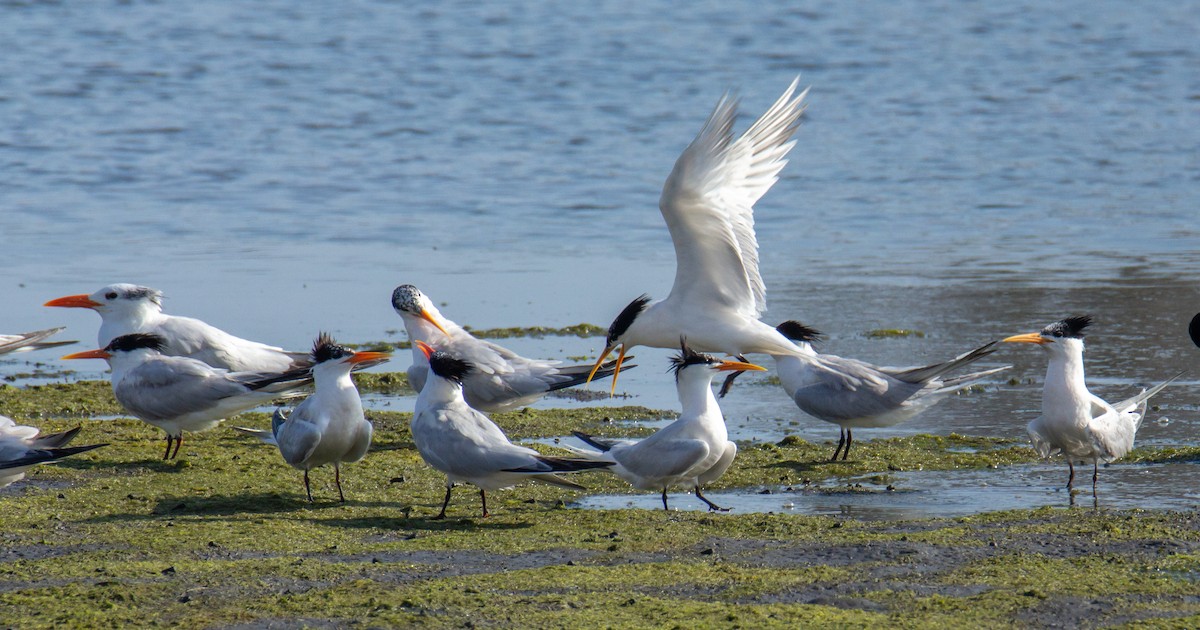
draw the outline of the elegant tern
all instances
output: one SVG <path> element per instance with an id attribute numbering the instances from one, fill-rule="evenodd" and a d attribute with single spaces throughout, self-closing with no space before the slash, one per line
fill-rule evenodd
<path id="1" fill-rule="evenodd" d="M 55 328 L 16 334 L 11 335 L 5 334 L 0 334 L 0 355 L 16 352 L 21 352 L 37 350 L 72 344 L 77 341 L 43 341 L 49 337 L 63 330 L 64 326 Z"/>
<path id="2" fill-rule="evenodd" d="M 762 371 L 763 367 L 743 362 L 723 361 L 709 355 L 694 352 L 685 340 L 681 345 L 681 353 L 671 359 L 682 410 L 679 418 L 650 436 L 639 441 L 606 439 L 577 432 L 573 434 L 600 452 L 576 450 L 579 454 L 613 464 L 612 471 L 640 490 L 660 490 L 664 510 L 668 509 L 667 492 L 670 487 L 680 485 L 693 489 L 696 497 L 705 503 L 711 511 L 726 511 L 703 496 L 702 487 L 722 476 L 732 463 L 737 453 L 737 445 L 728 439 L 727 427 L 711 387 L 713 378 L 721 371 Z"/>
<path id="3" fill-rule="evenodd" d="M 673 241 L 677 266 L 674 284 L 667 298 L 653 303 L 645 294 L 634 300 L 616 317 L 609 329 L 605 348 L 595 365 L 599 367 L 613 350 L 620 348 L 613 378 L 613 391 L 626 350 L 638 345 L 672 349 L 683 335 L 694 350 L 721 353 L 741 358 L 747 353 L 797 354 L 801 352 L 786 338 L 758 319 L 765 310 L 765 287 L 759 271 L 759 253 L 754 227 L 753 206 L 775 183 L 795 142 L 791 139 L 798 126 L 807 89 L 797 95 L 798 77 L 774 104 L 736 141 L 732 133 L 738 102 L 728 94 L 722 97 L 700 132 L 679 157 L 664 186 L 659 206 Z"/>
<path id="4" fill-rule="evenodd" d="M 257 436 L 265 442 L 277 446 L 284 459 L 289 465 L 304 471 L 304 482 L 308 502 L 313 502 L 308 474 L 312 468 L 333 464 L 340 502 L 345 502 L 340 480 L 340 462 L 358 462 L 365 456 L 371 442 L 374 427 L 365 417 L 360 396 L 350 376 L 353 367 L 364 362 L 376 363 L 389 359 L 390 355 L 378 352 L 355 352 L 339 344 L 327 333 L 321 333 L 316 339 L 311 355 L 315 392 L 294 408 L 290 415 L 278 408 L 273 416 L 271 431 L 234 427 L 240 431 Z"/>
<path id="5" fill-rule="evenodd" d="M 147 333 L 159 336 L 164 342 L 162 354 L 196 359 L 211 366 L 237 372 L 281 372 L 294 368 L 307 367 L 307 353 L 289 352 L 279 348 L 237 337 L 197 319 L 170 315 L 162 313 L 162 292 L 152 288 L 125 283 L 120 283 L 104 287 L 89 295 L 69 295 L 46 302 L 44 306 L 87 308 L 94 310 L 102 319 L 97 342 L 101 348 L 117 337 L 133 333 Z"/>
<path id="6" fill-rule="evenodd" d="M 1074 460 L 1090 460 L 1093 464 L 1093 497 L 1096 493 L 1099 462 L 1108 463 L 1126 455 L 1133 448 L 1135 436 L 1144 419 L 1148 400 L 1180 376 L 1182 372 L 1162 383 L 1121 402 L 1110 404 L 1091 393 L 1085 383 L 1083 358 L 1084 348 L 1084 331 L 1092 322 L 1091 316 L 1072 316 L 1046 326 L 1042 331 L 1007 337 L 1003 342 L 1036 344 L 1047 352 L 1049 359 L 1043 390 L 1042 414 L 1028 424 L 1027 430 L 1040 457 L 1047 458 L 1056 453 L 1063 453 L 1070 470 L 1067 488 L 1071 490 L 1074 480 Z"/>
<path id="7" fill-rule="evenodd" d="M 393 308 L 403 319 L 408 337 L 412 342 L 421 341 L 471 364 L 475 369 L 463 379 L 463 392 L 466 402 L 475 409 L 487 412 L 506 411 L 534 403 L 549 392 L 581 384 L 588 380 L 591 365 L 560 366 L 559 362 L 525 358 L 500 345 L 475 338 L 465 329 L 443 316 L 430 299 L 414 286 L 406 284 L 396 287 L 391 297 Z M 410 385 L 420 393 L 428 377 L 429 360 L 414 342 L 412 349 L 413 361 L 407 372 Z M 613 374 L 614 366 L 610 364 L 599 369 L 596 376 L 603 377 Z"/>
<path id="8" fill-rule="evenodd" d="M 0 488 L 5 487 L 23 478 L 25 473 L 33 466 L 42 463 L 56 461 L 61 458 L 106 446 L 108 444 L 98 444 L 74 447 L 66 446 L 81 429 L 78 427 L 64 432 L 41 436 L 37 428 L 17 424 L 9 418 L 0 414 Z"/>
<path id="9" fill-rule="evenodd" d="M 167 447 L 163 460 L 177 456 L 184 431 L 202 431 L 214 427 L 227 417 L 266 403 L 287 391 L 311 383 L 312 376 L 307 368 L 283 372 L 235 372 L 213 367 L 196 359 L 161 354 L 167 342 L 156 334 L 136 333 L 116 337 L 102 349 L 65 355 L 63 359 L 95 358 L 108 360 L 112 370 L 111 384 L 116 398 L 126 410 L 145 422 L 163 429 L 167 434 Z"/>
<path id="10" fill-rule="evenodd" d="M 486 492 L 508 488 L 524 481 L 536 481 L 578 490 L 584 487 L 559 476 L 560 473 L 571 473 L 610 467 L 612 463 L 578 458 L 546 456 L 526 447 L 512 444 L 500 428 L 484 414 L 468 405 L 462 395 L 463 382 L 475 368 L 468 362 L 454 357 L 420 341 L 415 341 L 429 361 L 431 377 L 417 397 L 411 428 L 413 439 L 423 461 L 447 476 L 445 498 L 437 519 L 444 518 L 455 483 L 469 483 L 479 487 L 483 518 L 489 516 L 486 501 Z"/>
<path id="11" fill-rule="evenodd" d="M 795 342 L 804 352 L 803 356 L 774 355 L 778 375 L 785 391 L 803 412 L 818 419 L 841 426 L 840 440 L 830 461 L 847 458 L 853 440 L 852 429 L 894 426 L 915 416 L 949 395 L 981 379 L 1010 368 L 1005 366 L 944 379 L 944 374 L 996 352 L 998 342 L 991 342 L 946 362 L 915 368 L 880 367 L 861 361 L 816 352 L 811 345 L 821 337 L 819 332 L 799 322 L 787 321 L 777 327 L 779 332 Z"/>

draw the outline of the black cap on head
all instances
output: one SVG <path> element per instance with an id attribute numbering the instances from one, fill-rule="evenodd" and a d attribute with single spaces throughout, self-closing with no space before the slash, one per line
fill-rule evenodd
<path id="1" fill-rule="evenodd" d="M 1083 331 L 1092 323 L 1092 318 L 1088 315 L 1072 316 L 1046 326 L 1041 332 L 1043 336 L 1059 338 L 1067 338 L 1084 339 Z"/>
<path id="2" fill-rule="evenodd" d="M 320 332 L 314 343 L 311 355 L 313 362 L 317 364 L 332 360 L 337 360 L 354 354 L 353 350 L 337 344 L 334 338 L 328 332 Z"/>
<path id="3" fill-rule="evenodd" d="M 1200 347 L 1200 313 L 1198 313 L 1191 321 L 1189 325 L 1189 335 L 1194 344 Z"/>
<path id="4" fill-rule="evenodd" d="M 776 327 L 776 330 L 792 341 L 796 341 L 813 343 L 821 340 L 823 334 L 815 329 L 794 320 L 790 320 L 782 323 Z"/>
<path id="5" fill-rule="evenodd" d="M 693 351 L 687 344 L 685 338 L 681 337 L 680 342 L 681 346 L 681 350 L 680 354 L 671 357 L 671 366 L 670 370 L 674 373 L 677 381 L 681 371 L 690 365 L 719 363 L 721 361 L 710 355 Z"/>
<path id="6" fill-rule="evenodd" d="M 110 352 L 114 352 L 131 351 L 139 349 L 152 349 L 156 351 L 161 352 L 165 349 L 166 343 L 164 338 L 158 335 L 147 333 L 133 333 L 114 338 L 104 349 Z"/>
<path id="7" fill-rule="evenodd" d="M 621 336 L 625 334 L 634 321 L 646 307 L 652 299 L 648 295 L 644 294 L 634 300 L 623 309 L 613 321 L 609 328 L 606 341 L 607 345 L 613 345 Z"/>
<path id="8" fill-rule="evenodd" d="M 452 356 L 444 352 L 436 350 L 428 356 L 430 368 L 436 375 L 456 383 L 461 386 L 464 378 L 474 370 L 473 366 L 468 362 Z"/>

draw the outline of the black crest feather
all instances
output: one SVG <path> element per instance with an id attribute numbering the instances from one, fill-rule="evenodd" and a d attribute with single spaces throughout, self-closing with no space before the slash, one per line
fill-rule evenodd
<path id="1" fill-rule="evenodd" d="M 114 338 L 104 349 L 111 352 L 130 351 L 147 348 L 161 352 L 165 349 L 166 343 L 164 338 L 158 335 L 147 333 L 133 333 Z"/>
<path id="2" fill-rule="evenodd" d="M 1072 338 L 1081 339 L 1085 337 L 1083 331 L 1092 323 L 1092 317 L 1089 315 L 1082 315 L 1069 317 L 1049 325 L 1042 330 L 1041 334 L 1045 336 L 1063 338 Z"/>
<path id="3" fill-rule="evenodd" d="M 652 299 L 646 294 L 643 294 L 634 300 L 624 308 L 614 320 L 608 329 L 607 340 L 608 345 L 614 344 L 627 331 L 634 321 L 646 307 Z"/>
<path id="4" fill-rule="evenodd" d="M 474 366 L 466 361 L 452 356 L 442 351 L 434 351 L 429 358 L 430 368 L 436 375 L 461 385 L 465 377 L 474 371 Z"/>
<path id="5" fill-rule="evenodd" d="M 819 342 L 824 335 L 817 330 L 799 322 L 794 320 L 790 320 L 782 323 L 776 327 L 776 330 L 792 341 L 797 341 L 813 343 Z"/>
<path id="6" fill-rule="evenodd" d="M 327 332 L 320 332 L 314 343 L 311 355 L 313 362 L 317 364 L 328 361 L 342 358 L 353 353 L 350 349 L 337 344 L 336 340 Z"/>
<path id="7" fill-rule="evenodd" d="M 684 337 L 680 337 L 681 350 L 680 354 L 671 357 L 671 366 L 670 370 L 674 373 L 677 381 L 681 371 L 688 366 L 699 364 L 712 364 L 720 362 L 716 358 L 710 355 L 694 351 L 688 346 Z"/>

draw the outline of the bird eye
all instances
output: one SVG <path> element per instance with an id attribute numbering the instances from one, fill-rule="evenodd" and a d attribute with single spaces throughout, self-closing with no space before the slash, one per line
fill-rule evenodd
<path id="1" fill-rule="evenodd" d="M 105 294 L 105 298 L 108 300 L 112 300 L 117 298 L 118 294 L 115 292 L 109 292 Z"/>

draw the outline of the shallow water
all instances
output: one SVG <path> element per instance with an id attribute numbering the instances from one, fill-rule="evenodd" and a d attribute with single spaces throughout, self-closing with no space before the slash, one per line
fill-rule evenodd
<path id="1" fill-rule="evenodd" d="M 352 342 L 403 338 L 402 325 L 387 303 L 393 286 L 407 281 L 420 286 L 453 319 L 476 327 L 607 323 L 635 295 L 666 296 L 675 270 L 669 237 L 655 208 L 662 181 L 723 90 L 740 87 L 746 120 L 763 110 L 797 73 L 812 88 L 809 111 L 781 180 L 755 209 L 772 322 L 797 317 L 830 335 L 822 350 L 895 366 L 939 362 L 993 338 L 1031 331 L 1071 313 L 1095 315 L 1087 359 L 1089 381 L 1100 396 L 1118 400 L 1186 368 L 1192 372 L 1160 395 L 1139 440 L 1152 445 L 1197 443 L 1199 352 L 1186 337 L 1187 322 L 1200 307 L 1197 208 L 1200 84 L 1197 24 L 1187 3 L 1025 3 L 984 6 L 947 2 L 872 2 L 855 7 L 765 9 L 757 4 L 647 2 L 512 6 L 449 2 L 433 7 L 369 1 L 315 5 L 216 1 L 191 5 L 140 3 L 5 3 L 0 32 L 9 52 L 0 62 L 0 239 L 4 244 L 0 332 L 68 325 L 64 337 L 93 342 L 98 319 L 91 313 L 40 307 L 45 300 L 124 280 L 166 290 L 168 312 L 199 317 L 240 335 L 292 348 L 306 348 L 320 329 Z M 1039 407 L 1044 358 L 1033 348 L 1014 346 L 978 364 L 1015 366 L 981 392 L 954 397 L 901 427 L 857 432 L 856 439 L 924 432 L 1020 437 Z M 738 439 L 836 439 L 836 427 L 801 417 L 778 387 L 754 386 L 748 376 L 722 405 Z M 666 350 L 638 348 L 639 368 L 621 376 L 619 403 L 675 408 Z M 0 376 L 28 372 L 36 361 L 85 379 L 103 377 L 101 362 L 58 362 L 54 351 L 0 358 Z M 551 359 L 595 355 L 599 339 L 506 339 L 517 351 Z M 1189 492 L 1185 480 L 1170 476 L 1145 489 L 1140 507 L 1163 507 Z M 924 337 L 876 339 L 864 334 L 880 327 L 920 330 Z M 412 399 L 371 400 L 379 408 L 408 410 Z M 407 353 L 381 369 L 405 369 Z M 581 404 L 550 398 L 541 407 Z"/>

